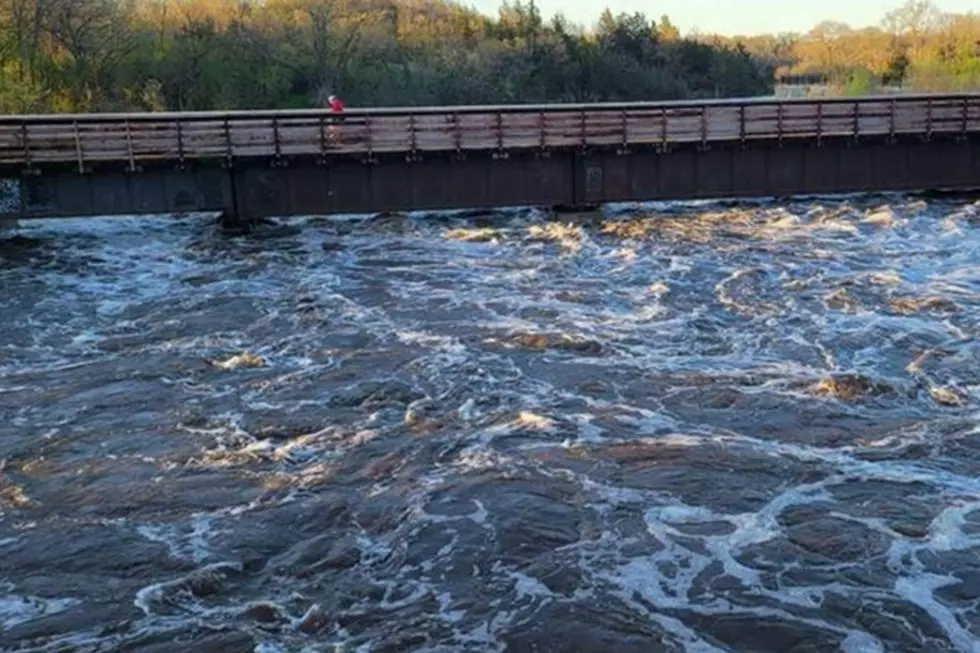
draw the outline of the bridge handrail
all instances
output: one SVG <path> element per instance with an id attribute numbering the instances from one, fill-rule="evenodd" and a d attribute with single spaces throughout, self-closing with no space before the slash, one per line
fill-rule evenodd
<path id="1" fill-rule="evenodd" d="M 402 154 L 413 159 L 427 153 L 489 151 L 505 156 L 512 150 L 547 150 L 553 148 L 613 148 L 625 154 L 632 147 L 650 146 L 664 148 L 677 144 L 744 143 L 755 140 L 820 140 L 824 138 L 845 138 L 919 136 L 927 139 L 937 135 L 963 137 L 980 133 L 980 93 L 888 95 L 853 98 L 760 98 L 639 103 L 566 104 L 350 109 L 341 118 L 323 109 L 305 110 L 0 116 L 0 166 L 32 169 L 42 165 L 73 164 L 82 172 L 94 164 L 119 162 L 134 170 L 143 164 L 211 159 L 227 161 L 259 157 L 282 160 L 297 156 L 326 158 L 337 154 L 354 155 L 371 159 L 380 154 Z"/>
<path id="2" fill-rule="evenodd" d="M 766 96 L 742 98 L 719 98 L 639 102 L 556 103 L 536 104 L 408 106 L 350 108 L 345 111 L 344 116 L 362 117 L 383 116 L 402 117 L 413 115 L 471 114 L 512 114 L 533 112 L 570 113 L 585 111 L 652 110 L 678 108 L 799 105 L 830 105 L 893 102 L 900 104 L 918 103 L 923 101 L 980 100 L 980 92 L 962 92 L 958 93 L 932 93 L 825 97 L 817 98 L 793 97 L 783 98 Z M 32 122 L 55 123 L 128 121 L 132 122 L 170 120 L 193 121 L 231 119 L 258 119 L 331 116 L 335 115 L 325 108 L 303 109 L 241 110 L 133 112 L 27 114 L 0 114 L 0 124 Z"/>

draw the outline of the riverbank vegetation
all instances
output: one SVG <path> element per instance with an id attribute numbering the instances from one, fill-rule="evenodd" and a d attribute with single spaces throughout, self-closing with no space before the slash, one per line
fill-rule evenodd
<path id="1" fill-rule="evenodd" d="M 740 44 L 754 56 L 763 60 L 776 71 L 777 78 L 790 82 L 817 83 L 828 85 L 833 93 L 868 94 L 886 89 L 928 92 L 980 90 L 980 13 L 943 13 L 929 0 L 910 0 L 884 15 L 879 26 L 857 28 L 835 21 L 824 21 L 803 34 L 786 34 L 745 37 L 702 37 L 703 41 L 719 45 Z"/>
<path id="2" fill-rule="evenodd" d="M 141 110 L 192 110 L 323 106 L 329 93 L 341 93 L 351 106 L 615 101 L 770 95 L 777 78 L 817 81 L 841 92 L 868 93 L 889 87 L 926 91 L 980 89 L 980 14 L 944 15 L 926 0 L 912 0 L 885 16 L 880 27 L 853 29 L 841 23 L 824 22 L 806 33 L 743 37 L 721 37 L 682 33 L 668 18 L 603 12 L 594 27 L 580 28 L 561 16 L 543 17 L 531 0 L 506 2 L 495 16 L 485 16 L 451 0 L 0 0 L 0 113 Z"/>
<path id="3" fill-rule="evenodd" d="M 640 14 L 617 16 L 605 11 L 593 29 L 583 30 L 559 16 L 546 20 L 531 2 L 505 3 L 493 18 L 446 0 L 0 0 L 0 112 L 190 109 L 320 107 L 331 92 L 341 93 L 351 106 L 594 101 L 755 95 L 772 92 L 772 68 L 736 44 L 712 44 L 682 36 L 667 17 L 654 21 Z"/>

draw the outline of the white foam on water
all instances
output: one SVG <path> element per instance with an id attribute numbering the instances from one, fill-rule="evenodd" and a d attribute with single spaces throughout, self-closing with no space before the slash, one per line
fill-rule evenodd
<path id="1" fill-rule="evenodd" d="M 323 235 L 354 218 L 319 220 L 282 240 L 290 255 L 257 239 L 217 244 L 200 224 L 128 220 L 39 224 L 21 232 L 64 241 L 65 268 L 39 268 L 36 277 L 51 293 L 24 322 L 39 338 L 0 370 L 75 371 L 140 354 L 214 359 L 253 350 L 273 363 L 253 373 L 246 365 L 181 375 L 172 385 L 207 407 L 207 424 L 179 428 L 180 436 L 200 440 L 202 453 L 255 454 L 241 469 L 260 478 L 270 469 L 305 486 L 206 514 L 147 520 L 127 527 L 166 547 L 172 557 L 201 565 L 222 558 L 218 537 L 224 519 L 247 522 L 272 502 L 298 502 L 330 486 L 333 462 L 356 461 L 362 448 L 376 455 L 390 442 L 411 470 L 416 450 L 438 450 L 410 480 L 397 471 L 354 490 L 357 502 L 394 501 L 408 507 L 390 532 L 357 534 L 361 561 L 352 573 L 385 591 L 374 607 L 391 611 L 390 624 L 417 602 L 431 600 L 459 649 L 503 650 L 502 637 L 558 596 L 528 567 L 491 569 L 457 558 L 471 546 L 496 546 L 497 528 L 508 519 L 487 496 L 466 497 L 473 507 L 447 517 L 425 511 L 427 497 L 473 478 L 522 478 L 554 487 L 599 533 L 548 551 L 584 579 L 565 600 L 597 600 L 611 592 L 686 652 L 722 651 L 685 617 L 733 615 L 812 627 L 839 637 L 843 653 L 879 653 L 889 644 L 820 609 L 833 597 L 868 605 L 889 598 L 924 610 L 959 651 L 977 650 L 961 606 L 947 605 L 937 594 L 958 579 L 928 566 L 927 555 L 980 550 L 968 516 L 980 507 L 980 481 L 969 455 L 945 450 L 976 435 L 938 432 L 934 425 L 973 421 L 973 408 L 951 415 L 910 393 L 875 401 L 816 400 L 803 387 L 831 371 L 856 370 L 906 389 L 905 360 L 892 373 L 886 364 L 915 348 L 959 348 L 961 355 L 936 362 L 928 377 L 975 393 L 969 335 L 976 331 L 973 208 L 956 210 L 956 247 L 917 206 L 895 199 L 868 208 L 837 198 L 817 205 L 760 203 L 730 211 L 712 202 L 633 206 L 679 227 L 662 237 L 617 240 L 584 227 L 543 226 L 515 211 L 497 243 L 450 242 L 416 213 L 399 233 L 373 232 L 339 236 L 340 249 L 323 258 Z M 802 560 L 751 565 L 742 554 L 786 541 L 785 510 L 830 502 L 832 518 L 855 522 L 890 540 L 882 573 L 868 560 L 812 564 Z M 730 482 L 740 456 L 792 469 L 749 508 L 726 511 L 699 504 L 681 488 L 644 489 L 642 473 L 673 465 Z M 174 579 L 139 590 L 142 624 L 168 629 L 191 618 L 229 620 L 241 603 L 238 595 L 199 601 L 185 593 L 187 579 Z M 838 497 L 848 483 L 899 483 L 936 511 L 921 538 L 900 534 L 884 516 L 862 516 L 870 507 Z M 252 410 L 295 416 L 321 406 L 324 425 L 286 443 L 258 442 L 243 428 Z M 366 410 L 329 408 L 329 395 L 368 380 L 411 387 L 412 399 Z M 890 293 L 950 295 L 964 310 L 949 316 L 883 314 Z M 606 350 L 593 358 L 558 349 L 529 351 L 504 339 L 526 333 L 563 334 L 595 340 Z M 765 430 L 773 424 L 805 436 L 816 420 L 825 431 L 858 418 L 900 425 L 876 430 L 859 444 L 850 432 L 837 439 L 780 439 Z M 206 313 L 209 301 L 241 297 L 256 313 L 219 328 L 186 325 Z M 422 565 L 396 564 L 427 525 L 447 538 Z M 345 639 L 368 652 L 385 637 L 380 628 L 372 632 L 331 631 L 317 647 L 325 651 Z M 315 647 L 294 632 L 263 635 L 255 651 L 301 650 Z M 656 448 L 663 456 L 625 464 L 602 456 L 609 447 L 622 444 Z M 465 562 L 485 595 L 447 584 L 444 567 Z M 333 591 L 335 578 L 310 581 L 276 578 L 276 590 Z M 620 536 L 616 509 L 638 513 L 646 532 Z M 826 307 L 823 298 L 844 287 L 860 306 L 852 312 Z M 148 339 L 124 354 L 102 349 L 116 335 Z M 718 464 L 709 473 L 689 468 L 703 446 Z M 888 575 L 871 589 L 847 576 L 861 570 Z M 478 623 L 468 607 L 474 600 L 492 607 L 494 616 Z M 406 426 L 434 417 L 434 433 L 406 435 Z M 732 392 L 732 406 L 707 406 L 718 388 Z M 166 472 L 193 464 L 176 456 L 159 462 Z M 696 237 L 684 237 L 685 220 L 702 220 Z M 37 414 L 20 413 L 17 428 L 30 430 Z M 800 570 L 813 571 L 813 579 L 788 580 Z M 76 312 L 56 320 L 59 302 Z M 929 453 L 915 458 L 902 452 L 921 446 Z M 642 480 L 628 482 L 616 475 L 629 470 Z M 442 641 L 423 650 L 454 650 Z M 350 373 L 349 387 L 330 377 Z M 601 390 L 581 389 L 595 379 Z"/>
<path id="2" fill-rule="evenodd" d="M 170 524 L 142 524 L 136 527 L 136 532 L 151 541 L 166 545 L 172 557 L 197 563 L 203 562 L 213 556 L 210 549 L 209 540 L 213 535 L 212 530 L 212 516 L 200 514 L 194 516 L 190 519 L 189 532 L 184 532 L 178 525 Z"/>
<path id="3" fill-rule="evenodd" d="M 0 627 L 6 629 L 44 617 L 62 612 L 81 604 L 79 600 L 71 598 L 46 599 L 38 597 L 19 595 L 0 595 Z"/>
<path id="4" fill-rule="evenodd" d="M 947 507 L 934 518 L 929 526 L 928 541 L 932 550 L 941 551 L 969 550 L 980 546 L 980 533 L 968 536 L 963 529 L 966 523 L 966 515 L 980 510 L 980 500 L 965 502 Z M 980 499 L 980 494 L 974 495 Z"/>
<path id="5" fill-rule="evenodd" d="M 519 601 L 526 598 L 537 599 L 549 599 L 554 597 L 554 593 L 545 585 L 536 578 L 517 571 L 511 571 L 507 573 L 514 581 L 514 591 Z"/>
<path id="6" fill-rule="evenodd" d="M 179 610 L 202 613 L 206 611 L 196 607 L 196 600 L 193 589 L 195 583 L 211 576 L 218 578 L 231 574 L 241 573 L 242 565 L 236 562 L 218 562 L 202 566 L 184 576 L 171 580 L 150 584 L 137 591 L 132 604 L 141 610 L 147 617 L 155 616 L 160 607 L 171 605 L 176 606 Z"/>
<path id="7" fill-rule="evenodd" d="M 880 641 L 866 633 L 855 631 L 851 631 L 847 636 L 841 645 L 841 649 L 842 653 L 885 653 L 884 645 Z"/>

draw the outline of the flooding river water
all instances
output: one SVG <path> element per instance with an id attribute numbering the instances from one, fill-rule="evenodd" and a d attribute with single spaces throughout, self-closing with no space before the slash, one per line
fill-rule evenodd
<path id="1" fill-rule="evenodd" d="M 246 236 L 224 237 L 209 220 L 119 219 L 28 223 L 0 241 L 0 649 L 5 651 L 508 652 L 858 652 L 980 651 L 980 204 L 884 196 L 757 204 L 697 204 L 623 208 L 569 225 L 530 210 L 498 214 L 283 221 Z"/>

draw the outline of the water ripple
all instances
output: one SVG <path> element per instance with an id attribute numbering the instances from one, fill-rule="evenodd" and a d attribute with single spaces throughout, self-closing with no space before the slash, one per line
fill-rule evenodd
<path id="1" fill-rule="evenodd" d="M 978 438 L 980 294 L 978 204 L 878 196 L 771 203 L 703 203 L 621 206 L 565 222 L 536 211 L 296 219 L 272 222 L 246 237 L 224 237 L 210 221 L 137 218 L 31 223 L 0 242 L 3 334 L 0 349 L 0 645 L 12 651 L 220 650 L 289 651 L 844 651 L 980 651 L 980 447 Z"/>

